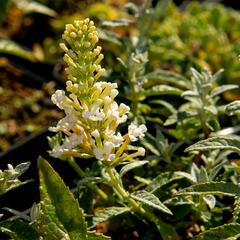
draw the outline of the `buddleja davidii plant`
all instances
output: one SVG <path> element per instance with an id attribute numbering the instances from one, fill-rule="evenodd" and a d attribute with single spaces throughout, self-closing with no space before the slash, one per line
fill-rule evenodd
<path id="1" fill-rule="evenodd" d="M 157 209 L 168 214 L 172 214 L 170 210 L 153 194 L 146 191 L 138 191 L 130 194 L 123 186 L 122 177 L 126 172 L 136 167 L 146 164 L 148 162 L 136 160 L 137 158 L 145 155 L 145 149 L 141 147 L 132 147 L 132 142 L 136 142 L 139 138 L 143 137 L 147 130 L 145 125 L 138 126 L 136 123 L 132 123 L 128 126 L 128 130 L 123 136 L 119 130 L 119 125 L 127 120 L 127 113 L 131 110 L 128 106 L 122 103 L 118 105 L 114 98 L 118 95 L 117 84 L 114 83 L 98 81 L 99 77 L 105 72 L 99 65 L 104 56 L 100 53 L 101 47 L 94 47 L 98 40 L 98 35 L 93 22 L 88 19 L 82 21 L 76 21 L 72 24 L 67 25 L 63 37 L 66 42 L 60 44 L 61 48 L 65 51 L 64 59 L 67 64 L 66 72 L 68 77 L 66 92 L 58 89 L 52 97 L 52 101 L 61 109 L 65 112 L 66 116 L 58 122 L 57 126 L 50 129 L 53 131 L 61 133 L 50 139 L 51 151 L 52 156 L 69 162 L 79 174 L 81 178 L 84 177 L 84 172 L 75 161 L 75 158 L 95 158 L 101 170 L 101 179 L 112 188 L 123 207 L 113 207 L 109 209 L 105 209 L 99 214 L 105 218 L 99 218 L 93 223 L 95 224 L 122 213 L 128 211 L 132 212 L 155 224 L 164 239 L 174 235 L 172 239 L 176 239 L 176 233 L 169 231 L 169 226 L 153 213 L 155 212 L 151 209 Z M 100 195 L 105 200 L 110 199 L 96 184 L 90 183 L 89 187 Z M 119 172 L 115 168 L 124 165 Z M 151 208 L 145 208 L 146 205 Z"/>
<path id="2" fill-rule="evenodd" d="M 183 92 L 182 96 L 187 102 L 182 104 L 177 111 L 176 111 L 169 117 L 165 123 L 165 126 L 169 126 L 173 124 L 177 124 L 175 130 L 168 130 L 172 135 L 179 139 L 185 139 L 185 137 L 192 139 L 194 139 L 203 133 L 203 138 L 207 138 L 211 132 L 215 132 L 221 129 L 218 117 L 223 111 L 224 105 L 218 105 L 218 102 L 222 93 L 226 91 L 238 88 L 238 86 L 230 84 L 221 86 L 215 87 L 216 82 L 220 77 L 223 70 L 219 71 L 213 75 L 206 68 L 199 73 L 196 69 L 192 69 L 192 74 L 190 90 Z"/>
<path id="3" fill-rule="evenodd" d="M 209 136 L 209 138 L 202 140 L 192 145 L 185 150 L 188 152 L 192 152 L 197 154 L 201 153 L 202 159 L 205 160 L 205 167 L 201 166 L 200 170 L 195 164 L 194 169 L 194 176 L 200 176 L 194 179 L 201 180 L 191 186 L 181 190 L 176 194 L 179 195 L 198 196 L 207 200 L 210 208 L 210 203 L 213 208 L 217 201 L 213 199 L 213 195 L 230 196 L 235 198 L 234 209 L 230 209 L 232 210 L 233 217 L 231 222 L 226 224 L 220 223 L 220 226 L 205 231 L 194 238 L 195 239 L 224 239 L 228 238 L 235 239 L 239 237 L 239 231 L 237 230 L 240 226 L 239 217 L 239 198 L 240 190 L 238 182 L 239 168 L 237 165 L 228 161 L 228 154 L 234 152 L 240 155 L 240 138 L 236 135 L 231 135 L 237 129 L 233 127 L 233 128 L 224 129 Z M 235 101 L 225 106 L 225 113 L 229 115 L 238 114 L 240 108 L 239 105 L 239 101 Z M 225 169 L 221 177 L 216 178 L 217 174 L 221 169 Z M 212 169 L 207 171 L 206 168 L 211 166 L 213 162 L 218 162 Z M 207 159 L 207 155 L 211 160 Z"/>

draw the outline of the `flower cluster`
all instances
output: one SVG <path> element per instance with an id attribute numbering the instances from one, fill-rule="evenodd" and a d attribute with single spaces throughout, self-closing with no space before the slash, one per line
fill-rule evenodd
<path id="1" fill-rule="evenodd" d="M 63 37 L 66 42 L 60 44 L 61 48 L 65 51 L 64 59 L 67 65 L 66 71 L 68 78 L 66 85 L 66 92 L 62 90 L 57 90 L 52 96 L 52 102 L 64 111 L 66 116 L 58 122 L 56 126 L 49 129 L 55 132 L 63 132 L 65 136 L 61 143 L 54 144 L 51 155 L 57 158 L 62 158 L 70 156 L 87 158 L 90 157 L 95 157 L 99 160 L 103 160 L 108 161 L 116 159 L 126 160 L 138 156 L 144 156 L 146 149 L 140 148 L 134 153 L 127 155 L 125 151 L 130 143 L 136 141 L 143 136 L 147 130 L 144 124 L 139 126 L 133 123 L 129 125 L 127 134 L 123 135 L 118 131 L 118 125 L 127 121 L 127 115 L 130 110 L 128 106 L 122 103 L 120 105 L 114 100 L 118 94 L 117 84 L 108 82 L 97 81 L 102 74 L 104 74 L 104 69 L 99 65 L 104 55 L 100 53 L 101 47 L 94 47 L 98 41 L 98 35 L 93 22 L 88 19 L 82 21 L 76 21 L 72 24 L 67 25 Z"/>

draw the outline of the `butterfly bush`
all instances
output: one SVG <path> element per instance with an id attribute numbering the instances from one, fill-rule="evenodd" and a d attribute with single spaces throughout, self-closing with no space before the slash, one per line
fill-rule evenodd
<path id="1" fill-rule="evenodd" d="M 134 152 L 130 154 L 126 152 L 128 145 L 142 137 L 147 130 L 146 126 L 142 124 L 139 127 L 136 123 L 132 123 L 128 126 L 128 130 L 124 135 L 118 130 L 119 125 L 127 121 L 130 108 L 123 103 L 118 104 L 115 100 L 118 94 L 117 83 L 112 83 L 98 80 L 105 72 L 100 63 L 104 57 L 101 53 L 101 47 L 95 45 L 98 41 L 98 34 L 93 22 L 88 19 L 77 21 L 72 24 L 67 24 L 63 37 L 65 43 L 61 43 L 60 46 L 65 53 L 64 60 L 67 65 L 65 70 L 67 75 L 66 90 L 57 90 L 52 96 L 52 102 L 65 112 L 65 117 L 59 121 L 55 127 L 49 129 L 54 132 L 62 132 L 64 137 L 52 147 L 51 154 L 54 157 L 63 159 L 69 157 L 91 158 L 94 157 L 101 161 L 114 161 L 118 162 L 130 160 L 139 156 L 145 156 L 145 149 L 140 147 Z"/>

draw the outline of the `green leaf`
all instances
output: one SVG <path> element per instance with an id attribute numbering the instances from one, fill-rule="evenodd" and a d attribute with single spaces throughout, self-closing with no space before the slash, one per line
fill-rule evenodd
<path id="1" fill-rule="evenodd" d="M 32 52 L 26 50 L 16 43 L 10 40 L 6 39 L 0 39 L 0 52 L 14 55 L 34 62 L 35 58 Z"/>
<path id="2" fill-rule="evenodd" d="M 38 161 L 38 165 L 40 178 L 40 183 L 41 205 L 43 209 L 43 217 L 44 219 L 42 224 L 46 225 L 44 230 L 47 231 L 47 239 L 61 239 L 63 236 L 67 239 L 75 240 L 80 239 L 86 239 L 87 231 L 87 226 L 85 220 L 83 211 L 79 206 L 78 202 L 70 191 L 65 185 L 63 181 L 57 173 L 53 169 L 47 161 L 40 157 L 39 157 Z M 70 236 L 67 238 L 65 237 Z"/>
<path id="3" fill-rule="evenodd" d="M 20 186 L 28 183 L 32 181 L 33 180 L 29 180 L 22 182 L 17 178 L 20 176 L 29 168 L 30 164 L 30 162 L 25 162 L 27 163 L 22 163 L 18 165 L 17 165 L 14 169 L 12 165 L 8 164 L 8 168 L 4 170 L 5 171 L 0 170 L 0 196 L 9 191 Z"/>
<path id="4" fill-rule="evenodd" d="M 0 10 L 1 8 L 0 13 L 0 26 L 2 22 L 3 22 L 7 12 L 8 2 L 8 0 L 1 0 L 0 3 Z"/>
<path id="5" fill-rule="evenodd" d="M 207 183 L 203 183 L 195 184 L 182 190 L 177 193 L 177 195 L 220 195 L 239 196 L 240 196 L 240 187 L 232 183 L 226 182 L 209 182 Z"/>
<path id="6" fill-rule="evenodd" d="M 148 163 L 148 161 L 136 161 L 131 163 L 130 163 L 122 167 L 120 171 L 119 176 L 122 178 L 124 174 L 133 169 L 144 165 Z"/>
<path id="7" fill-rule="evenodd" d="M 102 222 L 106 221 L 111 218 L 122 214 L 127 212 L 131 210 L 127 207 L 108 207 L 110 208 L 105 208 L 101 211 L 97 212 L 95 216 L 93 218 L 93 227 Z"/>
<path id="8" fill-rule="evenodd" d="M 136 200 L 145 204 L 149 206 L 157 209 L 168 214 L 172 214 L 171 210 L 166 207 L 155 195 L 149 192 L 142 190 L 140 191 L 138 191 L 131 194 L 131 197 Z"/>
<path id="9" fill-rule="evenodd" d="M 133 22 L 128 19 L 115 19 L 117 20 L 112 20 L 104 21 L 102 22 L 102 26 L 109 27 L 116 27 L 129 26 L 130 22 L 131 23 Z"/>
<path id="10" fill-rule="evenodd" d="M 203 140 L 200 141 L 192 145 L 185 150 L 186 152 L 195 151 L 202 151 L 219 149 L 220 150 L 228 150 L 234 152 L 238 152 L 236 153 L 240 154 L 240 137 L 238 136 L 233 135 L 230 135 L 226 136 L 219 136 L 213 137 Z"/>
<path id="11" fill-rule="evenodd" d="M 225 111 L 226 114 L 231 116 L 237 113 L 238 112 L 240 112 L 240 100 L 236 100 L 238 101 L 231 102 L 231 103 L 227 105 L 226 104 Z"/>
<path id="12" fill-rule="evenodd" d="M 13 220 L 6 220 L 0 223 L 0 232 L 1 230 L 4 234 L 5 233 L 15 240 L 37 240 L 39 239 L 39 235 L 38 234 L 28 223 L 23 221 L 19 219 L 15 219 Z"/>
<path id="13" fill-rule="evenodd" d="M 158 86 L 154 86 L 145 90 L 140 91 L 139 94 L 143 96 L 150 96 L 167 95 L 180 95 L 182 94 L 182 90 L 181 90 L 177 88 L 166 85 L 156 85 Z"/>
<path id="14" fill-rule="evenodd" d="M 42 14 L 47 15 L 53 17 L 54 17 L 58 14 L 54 10 L 38 2 L 26 0 L 10 0 L 13 1 L 16 6 L 24 12 L 27 13 L 31 13 L 33 12 Z"/>
<path id="15" fill-rule="evenodd" d="M 231 223 L 229 224 L 225 224 L 221 226 L 214 228 L 208 230 L 194 237 L 193 240 L 210 240 L 208 239 L 215 240 L 226 240 L 227 238 L 231 238 L 238 237 L 240 232 L 240 224 L 235 223 Z"/>
<path id="16" fill-rule="evenodd" d="M 152 72 L 145 75 L 144 74 L 144 78 L 148 79 L 149 80 L 155 79 L 156 80 L 160 80 L 160 81 L 174 84 L 174 85 L 182 88 L 185 89 L 189 87 L 189 80 L 183 76 L 179 74 L 175 73 L 171 71 L 163 70 L 157 70 L 159 71 Z"/>
<path id="17" fill-rule="evenodd" d="M 166 172 L 161 174 L 152 180 L 152 182 L 148 184 L 148 185 L 144 190 L 152 193 L 156 192 L 158 189 L 167 184 L 175 180 L 183 178 L 183 177 L 172 172 Z"/>
<path id="18" fill-rule="evenodd" d="M 240 86 L 232 84 L 227 84 L 229 85 L 223 85 L 216 88 L 212 91 L 210 95 L 212 96 L 210 97 L 215 97 L 226 91 L 232 90 L 237 88 Z"/>
<path id="19" fill-rule="evenodd" d="M 101 39 L 115 44 L 119 46 L 122 46 L 122 43 L 120 37 L 119 37 L 114 33 L 113 32 L 101 29 L 98 29 L 99 37 Z"/>

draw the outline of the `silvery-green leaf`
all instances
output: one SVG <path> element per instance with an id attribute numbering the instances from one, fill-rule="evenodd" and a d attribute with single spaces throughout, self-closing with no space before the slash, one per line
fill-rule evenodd
<path id="1" fill-rule="evenodd" d="M 143 76 L 149 80 L 153 79 L 162 81 L 163 82 L 171 83 L 175 85 L 184 89 L 188 88 L 189 84 L 189 80 L 183 76 L 179 74 L 175 73 L 171 71 L 163 70 L 156 70 L 158 71 L 151 72 Z"/>
<path id="2" fill-rule="evenodd" d="M 131 197 L 136 200 L 145 204 L 149 206 L 157 209 L 161 211 L 172 215 L 172 214 L 171 210 L 166 207 L 155 195 L 149 192 L 142 190 L 143 191 L 138 191 L 131 194 Z"/>
<path id="3" fill-rule="evenodd" d="M 237 113 L 238 112 L 240 112 L 240 100 L 236 100 L 236 101 L 229 103 L 231 104 L 226 105 L 225 110 L 225 112 L 226 114 L 231 116 Z"/>
<path id="4" fill-rule="evenodd" d="M 231 240 L 235 239 L 235 240 L 240 236 L 239 231 L 240 233 L 240 224 L 236 223 L 232 223 L 228 224 L 225 224 L 221 226 L 215 227 L 217 228 L 212 228 L 194 237 L 193 240 L 224 240 L 231 239 Z"/>
<path id="5" fill-rule="evenodd" d="M 239 136 L 231 135 L 227 136 L 223 135 L 225 136 L 220 136 L 208 138 L 209 139 L 202 140 L 192 145 L 185 150 L 185 151 L 189 152 L 190 151 L 202 151 L 219 149 L 222 150 L 228 150 L 234 152 L 238 152 L 236 153 L 240 154 L 240 138 Z"/>
<path id="6" fill-rule="evenodd" d="M 156 192 L 158 189 L 165 185 L 170 183 L 171 182 L 182 178 L 182 176 L 177 174 L 178 173 L 170 172 L 166 172 L 162 173 L 158 176 L 152 180 L 144 190 L 152 193 Z"/>
<path id="7" fill-rule="evenodd" d="M 144 165 L 148 163 L 148 161 L 136 161 L 131 163 L 130 163 L 122 167 L 120 171 L 119 176 L 122 178 L 124 174 L 133 169 Z"/>
<path id="8" fill-rule="evenodd" d="M 53 17 L 57 15 L 57 12 L 56 12 L 48 7 L 40 3 L 34 1 L 26 0 L 10 0 L 13 1 L 15 5 L 23 11 L 23 12 L 28 13 L 34 12 L 46 15 Z"/>
<path id="9" fill-rule="evenodd" d="M 150 88 L 140 91 L 139 94 L 143 96 L 150 96 L 167 95 L 181 95 L 182 92 L 183 91 L 177 88 L 166 85 L 156 85 L 158 86 L 154 86 Z"/>
<path id="10" fill-rule="evenodd" d="M 34 61 L 35 59 L 35 58 L 32 52 L 28 51 L 20 46 L 20 45 L 13 41 L 8 39 L 0 39 L 0 52 L 9 54 L 13 55 L 29 60 Z"/>
<path id="11" fill-rule="evenodd" d="M 128 26 L 131 22 L 132 24 L 132 21 L 128 19 L 117 19 L 115 20 L 107 20 L 102 22 L 102 26 L 107 27 L 113 27 Z"/>
<path id="12" fill-rule="evenodd" d="M 147 139 L 143 138 L 142 140 L 141 138 L 141 144 L 147 149 L 151 151 L 154 155 L 159 156 L 160 156 L 159 150 L 149 141 Z"/>
<path id="13" fill-rule="evenodd" d="M 149 104 L 157 104 L 161 105 L 165 107 L 172 113 L 176 113 L 177 110 L 174 108 L 174 106 L 166 101 L 157 99 L 155 100 L 148 101 L 151 103 Z"/>
<path id="14" fill-rule="evenodd" d="M 212 96 L 210 97 L 215 97 L 226 91 L 232 90 L 237 88 L 240 86 L 232 84 L 227 84 L 229 85 L 223 85 L 218 87 L 213 90 L 212 91 L 210 95 Z"/>
<path id="15" fill-rule="evenodd" d="M 199 182 L 208 182 L 209 180 L 209 178 L 206 170 L 205 167 L 201 166 L 199 174 Z"/>
<path id="16" fill-rule="evenodd" d="M 221 195 L 236 196 L 240 196 L 240 187 L 232 183 L 226 182 L 209 182 L 207 183 L 203 183 L 195 184 L 182 190 L 177 193 L 177 195 L 212 195 Z"/>
<path id="17" fill-rule="evenodd" d="M 212 195 L 205 195 L 207 196 L 203 196 L 203 199 L 209 207 L 211 209 L 213 209 L 215 207 L 216 203 L 216 198 Z"/>
<path id="18" fill-rule="evenodd" d="M 107 207 L 109 208 L 104 208 L 104 209 L 96 213 L 96 214 L 93 218 L 93 225 L 92 227 L 96 226 L 96 225 L 105 221 L 106 221 L 111 218 L 122 214 L 130 211 L 130 208 L 126 207 Z"/>
<path id="19" fill-rule="evenodd" d="M 98 29 L 99 37 L 101 39 L 106 41 L 111 42 L 119 46 L 122 46 L 122 41 L 121 43 L 120 37 L 119 37 L 114 33 L 106 30 L 100 29 Z"/>

